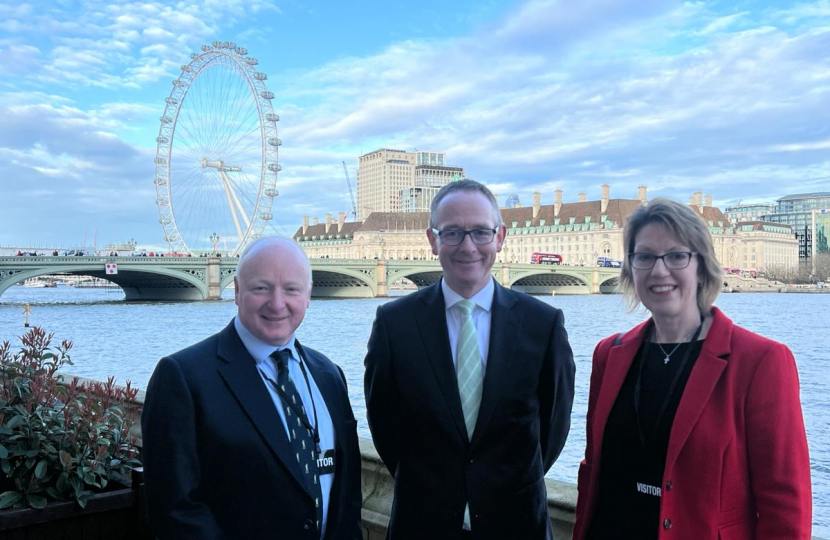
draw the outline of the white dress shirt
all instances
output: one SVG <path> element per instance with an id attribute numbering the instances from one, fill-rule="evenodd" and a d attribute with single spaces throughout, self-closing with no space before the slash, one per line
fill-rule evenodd
<path id="1" fill-rule="evenodd" d="M 274 351 L 288 348 L 293 355 L 288 364 L 289 376 L 294 383 L 306 410 L 309 421 L 313 427 L 315 420 L 313 411 L 315 406 L 322 453 L 335 448 L 335 434 L 332 420 L 323 397 L 318 388 L 311 372 L 306 366 L 308 385 L 301 369 L 295 336 L 292 336 L 287 345 L 278 347 L 265 343 L 250 333 L 236 316 L 234 320 L 235 329 L 246 348 L 255 361 L 259 373 L 285 428 L 289 442 L 290 435 L 281 398 L 272 383 L 268 382 L 266 377 L 277 382 L 277 370 L 275 362 L 270 356 Z M 329 500 L 334 477 L 334 473 L 320 476 L 323 510 L 320 539 L 325 536 Z M 281 489 L 278 485 L 273 489 Z M 309 395 L 309 385 L 312 391 Z"/>

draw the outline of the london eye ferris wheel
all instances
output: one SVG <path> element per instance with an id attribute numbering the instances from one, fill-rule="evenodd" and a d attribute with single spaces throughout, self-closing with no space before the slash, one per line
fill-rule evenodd
<path id="1" fill-rule="evenodd" d="M 184 253 L 207 252 L 219 242 L 230 255 L 238 255 L 249 242 L 259 237 L 272 217 L 271 210 L 274 197 L 278 194 L 276 187 L 277 174 L 281 169 L 278 160 L 279 139 L 276 124 L 280 118 L 271 107 L 274 94 L 265 87 L 266 74 L 256 70 L 257 59 L 249 56 L 247 50 L 231 42 L 216 42 L 201 47 L 201 52 L 192 54 L 190 63 L 182 66 L 180 76 L 174 81 L 160 124 L 155 161 L 156 202 L 166 241 L 172 251 Z"/>

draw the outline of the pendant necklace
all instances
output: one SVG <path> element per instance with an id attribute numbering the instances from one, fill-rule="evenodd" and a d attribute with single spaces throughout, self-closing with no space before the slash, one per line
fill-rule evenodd
<path id="1" fill-rule="evenodd" d="M 660 343 L 658 342 L 657 344 L 659 348 L 664 355 L 665 356 L 664 360 L 664 364 L 668 364 L 672 356 L 682 344 L 683 342 L 677 344 L 671 352 L 667 353 Z"/>
<path id="2" fill-rule="evenodd" d="M 664 355 L 664 365 L 668 364 L 671 359 L 671 356 L 677 351 L 679 347 L 687 341 L 691 336 L 693 332 L 690 332 L 685 338 L 685 339 L 676 345 L 672 350 L 672 351 L 667 353 L 666 351 L 659 342 L 655 342 L 658 346 L 660 350 Z"/>

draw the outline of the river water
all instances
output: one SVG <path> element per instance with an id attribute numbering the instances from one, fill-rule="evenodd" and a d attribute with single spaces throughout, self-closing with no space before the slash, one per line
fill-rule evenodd
<path id="1" fill-rule="evenodd" d="M 120 383 L 128 379 L 143 390 L 159 358 L 212 334 L 227 324 L 236 313 L 231 291 L 226 290 L 222 302 L 162 303 L 124 303 L 122 293 L 100 289 L 12 287 L 0 297 L 0 340 L 11 340 L 14 347 L 20 342 L 15 338 L 23 333 L 23 305 L 32 304 L 30 322 L 54 333 L 57 342 L 65 338 L 73 341 L 71 374 L 102 380 L 114 374 Z M 814 502 L 814 535 L 830 539 L 830 423 L 827 412 L 830 408 L 830 359 L 827 354 L 830 331 L 830 294 L 725 294 L 716 303 L 735 323 L 787 344 L 794 351 L 800 375 L 802 401 L 811 455 Z M 584 451 L 586 411 L 592 352 L 598 339 L 630 328 L 645 318 L 644 312 L 626 314 L 620 296 L 610 295 L 539 297 L 563 310 L 577 368 L 576 390 L 571 433 L 563 453 L 547 476 L 575 483 L 578 465 Z M 313 300 L 297 336 L 302 342 L 323 352 L 344 369 L 361 434 L 368 437 L 362 385 L 363 359 L 376 308 L 390 299 L 342 299 L 334 300 Z"/>

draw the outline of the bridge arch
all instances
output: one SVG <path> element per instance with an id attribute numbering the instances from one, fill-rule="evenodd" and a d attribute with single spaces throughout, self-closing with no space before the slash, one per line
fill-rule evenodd
<path id="1" fill-rule="evenodd" d="M 374 276 L 374 269 L 356 269 L 339 266 L 326 266 L 325 269 L 315 267 L 312 261 L 312 297 L 367 298 L 375 298 L 378 292 L 377 282 Z"/>
<path id="2" fill-rule="evenodd" d="M 619 292 L 618 288 L 619 286 L 619 276 L 612 276 L 610 277 L 602 277 L 599 286 L 599 292 L 603 294 L 614 294 Z"/>
<path id="3" fill-rule="evenodd" d="M 387 283 L 390 285 L 401 279 L 408 279 L 420 289 L 433 284 L 439 281 L 443 274 L 442 270 L 430 270 L 418 268 L 405 268 L 393 271 L 390 271 L 387 275 Z"/>
<path id="4" fill-rule="evenodd" d="M 569 271 L 566 266 L 553 268 L 546 266 L 527 270 L 514 270 L 510 272 L 509 287 L 530 294 L 589 294 L 593 291 L 590 279 L 586 279 L 585 272 Z"/>
<path id="5" fill-rule="evenodd" d="M 56 274 L 64 274 L 86 276 L 104 279 L 123 289 L 127 301 L 152 300 L 203 300 L 207 298 L 207 285 L 204 280 L 204 274 L 200 276 L 198 269 L 192 273 L 187 271 L 160 267 L 143 266 L 139 268 L 131 268 L 129 264 L 119 261 L 119 274 L 108 275 L 103 268 L 95 270 L 89 268 L 89 261 L 83 262 L 79 261 L 75 264 L 53 265 L 27 268 L 12 272 L 0 284 L 0 296 L 13 285 L 35 277 Z"/>

